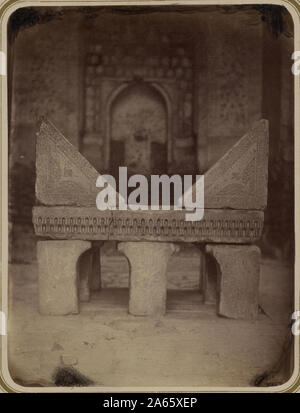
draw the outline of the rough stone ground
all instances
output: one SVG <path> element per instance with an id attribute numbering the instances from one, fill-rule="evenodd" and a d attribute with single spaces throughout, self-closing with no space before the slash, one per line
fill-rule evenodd
<path id="1" fill-rule="evenodd" d="M 243 386 L 252 385 L 254 378 L 272 366 L 278 359 L 287 333 L 291 306 L 292 272 L 290 268 L 275 260 L 263 259 L 261 264 L 260 305 L 266 314 L 261 312 L 257 321 L 251 322 L 217 317 L 214 305 L 203 305 L 197 286 L 199 257 L 173 257 L 169 266 L 168 314 L 160 320 L 127 315 L 128 288 L 111 288 L 116 284 L 125 286 L 128 281 L 127 263 L 120 258 L 108 257 L 104 259 L 103 268 L 104 287 L 110 287 L 94 294 L 89 303 L 81 303 L 80 315 L 60 316 L 42 316 L 38 313 L 37 300 L 37 264 L 13 264 L 10 269 L 10 310 L 8 327 L 9 335 L 9 366 L 12 377 L 22 385 L 53 385 L 53 373 L 58 366 L 71 366 L 98 385 L 105 386 Z M 119 260 L 119 270 L 109 272 L 109 260 Z M 118 271 L 123 271 L 121 279 L 116 283 Z"/>

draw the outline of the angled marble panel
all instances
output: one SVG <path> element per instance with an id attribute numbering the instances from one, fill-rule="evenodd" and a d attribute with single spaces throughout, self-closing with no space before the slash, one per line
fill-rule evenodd
<path id="1" fill-rule="evenodd" d="M 40 128 L 37 135 L 36 146 L 36 195 L 37 199 L 41 204 L 48 205 L 65 205 L 90 206 L 95 205 L 97 192 L 96 181 L 99 174 L 93 167 L 79 152 L 59 131 L 53 124 L 48 121 L 43 119 L 40 124 Z"/>
<path id="2" fill-rule="evenodd" d="M 205 208 L 229 208 L 251 210 L 264 210 L 267 204 L 268 164 L 268 120 L 260 120 L 254 124 L 250 130 L 212 167 L 208 170 L 204 177 L 205 193 Z"/>

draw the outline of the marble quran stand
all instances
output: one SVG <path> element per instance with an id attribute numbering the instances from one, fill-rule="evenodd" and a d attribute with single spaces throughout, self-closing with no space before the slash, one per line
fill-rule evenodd
<path id="1" fill-rule="evenodd" d="M 216 285 L 211 280 L 208 264 L 204 268 L 204 297 L 207 302 L 216 301 L 218 314 L 233 318 L 255 319 L 258 312 L 258 293 L 260 250 L 254 244 L 261 237 L 267 200 L 268 160 L 268 124 L 266 120 L 258 121 L 205 175 L 205 211 L 203 220 L 193 222 L 185 220 L 185 211 L 98 211 L 95 202 L 98 191 L 95 184 L 99 174 L 90 164 L 50 122 L 43 120 L 40 125 L 36 147 L 36 198 L 39 204 L 33 208 L 33 222 L 36 235 L 46 239 L 38 241 L 39 289 L 40 313 L 62 315 L 79 312 L 78 300 L 89 300 L 90 289 L 99 289 L 101 285 L 100 272 L 100 244 L 108 240 L 120 241 L 118 249 L 125 254 L 130 264 L 130 286 L 129 313 L 136 315 L 160 316 L 166 312 L 166 270 L 169 257 L 177 250 L 176 242 L 203 243 L 207 262 L 213 260 L 216 268 Z"/>

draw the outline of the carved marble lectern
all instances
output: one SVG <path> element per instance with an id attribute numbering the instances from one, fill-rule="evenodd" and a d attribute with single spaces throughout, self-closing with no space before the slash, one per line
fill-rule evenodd
<path id="1" fill-rule="evenodd" d="M 260 265 L 260 250 L 255 244 L 261 237 L 264 219 L 264 210 L 267 204 L 268 164 L 268 123 L 265 119 L 258 122 L 204 175 L 205 195 L 205 210 L 203 219 L 195 222 L 185 220 L 186 211 L 169 210 L 125 211 L 116 210 L 100 211 L 96 208 L 96 197 L 99 191 L 96 187 L 96 181 L 99 174 L 68 140 L 48 120 L 43 120 L 40 125 L 36 147 L 36 197 L 38 205 L 33 208 L 33 222 L 36 235 L 46 239 L 38 241 L 39 289 L 40 313 L 58 315 L 79 313 L 79 300 L 89 300 L 90 289 L 100 289 L 100 246 L 105 241 L 112 240 L 119 241 L 118 249 L 125 254 L 130 264 L 129 312 L 134 315 L 145 315 L 160 316 L 166 312 L 166 271 L 169 258 L 178 248 L 176 242 L 202 243 L 204 255 L 213 257 L 217 270 L 217 284 L 213 287 L 206 264 L 203 270 L 205 299 L 209 300 L 213 294 L 212 289 L 216 289 L 218 314 L 233 318 L 254 319 L 258 313 L 258 292 Z M 80 281 L 78 275 L 79 266 L 82 270 Z"/>

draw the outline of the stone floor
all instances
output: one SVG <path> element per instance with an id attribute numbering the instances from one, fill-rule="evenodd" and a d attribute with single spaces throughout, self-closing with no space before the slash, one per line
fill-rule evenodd
<path id="1" fill-rule="evenodd" d="M 217 317 L 214 305 L 203 305 L 197 285 L 199 259 L 194 256 L 187 258 L 173 257 L 169 267 L 169 289 L 166 316 L 157 320 L 127 315 L 128 289 L 128 271 L 126 262 L 119 259 L 119 269 L 109 272 L 111 256 L 104 259 L 104 290 L 94 293 L 89 303 L 81 303 L 80 315 L 60 316 L 39 316 L 37 305 L 37 264 L 13 264 L 10 269 L 10 309 L 8 330 L 9 334 L 9 366 L 12 377 L 22 385 L 53 385 L 53 375 L 58 367 L 70 366 L 99 386 L 248 386 L 253 384 L 255 377 L 272 367 L 280 355 L 288 332 L 291 306 L 292 272 L 290 268 L 275 260 L 263 259 L 261 265 L 260 300 L 261 311 L 258 320 L 253 322 Z M 119 271 L 124 271 L 117 283 Z M 123 288 L 114 288 L 117 284 Z"/>

